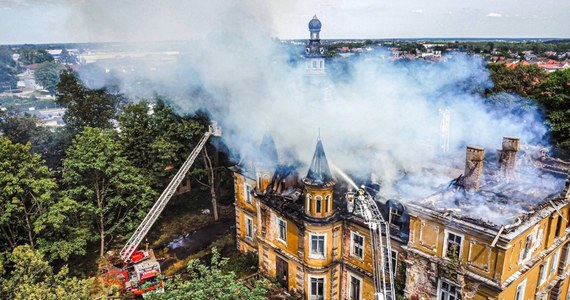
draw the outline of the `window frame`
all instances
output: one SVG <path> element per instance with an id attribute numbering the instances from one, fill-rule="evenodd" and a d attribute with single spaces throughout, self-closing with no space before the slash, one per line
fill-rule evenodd
<path id="1" fill-rule="evenodd" d="M 522 260 L 525 261 L 529 260 L 532 256 L 531 243 L 532 245 L 533 236 L 532 238 L 533 234 L 531 231 L 525 238 L 525 244 L 523 252 Z"/>
<path id="2" fill-rule="evenodd" d="M 362 276 L 356 275 L 355 273 L 348 271 L 348 282 L 347 299 L 350 300 L 362 300 L 362 289 L 363 281 Z M 353 298 L 352 296 L 353 292 L 353 285 L 352 278 L 356 279 L 358 282 L 358 294 L 357 298 Z"/>
<path id="3" fill-rule="evenodd" d="M 548 276 L 550 261 L 550 257 L 548 257 L 545 262 L 541 265 L 542 269 L 539 269 L 539 286 L 540 286 L 545 283 Z"/>
<path id="4" fill-rule="evenodd" d="M 277 225 L 278 229 L 277 240 L 285 244 L 286 246 L 287 242 L 287 222 L 285 219 L 278 217 L 277 220 Z M 283 239 L 281 236 L 281 223 L 284 223 L 284 234 Z"/>
<path id="5" fill-rule="evenodd" d="M 359 233 L 361 232 L 351 230 L 350 233 L 350 256 L 358 259 L 362 261 L 364 259 L 365 241 L 365 236 L 361 234 Z M 361 248 L 362 254 L 358 255 L 355 250 L 356 242 L 355 244 L 354 237 L 358 236 L 362 238 L 362 243 Z"/>
<path id="6" fill-rule="evenodd" d="M 526 289 L 526 279 L 525 279 L 518 285 L 517 286 L 515 290 L 515 299 L 513 300 L 524 300 Z M 518 294 L 519 290 L 519 288 L 521 292 L 522 290 L 522 294 Z"/>
<path id="7" fill-rule="evenodd" d="M 245 203 L 249 204 L 253 204 L 253 197 L 251 193 L 252 190 L 253 192 L 253 186 L 247 183 L 244 183 L 244 191 Z M 249 190 L 248 188 L 249 186 Z"/>
<path id="8" fill-rule="evenodd" d="M 461 299 L 461 287 L 453 282 L 453 281 L 442 278 L 441 277 L 438 281 L 437 295 L 437 299 L 449 300 L 449 295 L 450 297 L 451 293 L 449 290 L 444 290 L 443 287 L 443 283 L 447 284 L 449 286 L 454 286 L 456 290 L 455 293 L 455 299 Z M 443 294 L 445 291 L 446 295 L 444 296 Z"/>
<path id="9" fill-rule="evenodd" d="M 326 277 L 324 276 L 309 275 L 307 278 L 308 284 L 309 299 L 313 300 L 325 300 L 326 298 Z M 317 280 L 317 284 L 318 284 L 318 280 L 322 280 L 322 295 L 313 295 L 313 288 L 312 281 L 313 279 Z M 318 291 L 318 286 L 317 289 Z"/>
<path id="10" fill-rule="evenodd" d="M 560 255 L 561 249 L 559 249 L 553 254 L 551 264 L 548 275 L 549 277 L 557 273 L 558 269 Z"/>
<path id="11" fill-rule="evenodd" d="M 329 208 L 331 201 L 331 195 L 329 194 L 328 193 L 325 197 L 325 213 L 327 213 L 332 210 Z"/>
<path id="12" fill-rule="evenodd" d="M 306 211 L 307 209 L 307 212 L 311 213 L 312 209 L 312 202 L 313 198 L 311 194 L 309 193 L 307 193 L 306 196 L 307 205 L 305 206 L 307 206 Z"/>
<path id="13" fill-rule="evenodd" d="M 398 254 L 399 254 L 397 250 L 391 249 L 391 257 L 390 257 L 392 264 L 392 271 L 394 275 L 398 274 L 397 271 L 398 258 Z"/>
<path id="14" fill-rule="evenodd" d="M 322 213 L 323 209 L 322 208 L 323 204 L 323 200 L 322 196 L 318 195 L 315 198 L 315 213 L 319 214 Z"/>
<path id="15" fill-rule="evenodd" d="M 246 227 L 245 238 L 251 241 L 253 241 L 254 233 L 254 225 L 253 218 L 250 216 L 246 215 L 244 216 L 246 223 Z M 250 230 L 249 222 L 251 222 L 251 228 Z"/>
<path id="16" fill-rule="evenodd" d="M 309 236 L 309 258 L 314 259 L 322 259 L 322 260 L 326 259 L 327 249 L 327 234 L 325 233 L 310 233 Z M 313 240 L 314 236 L 315 238 L 319 237 L 323 237 L 323 241 L 322 254 L 313 252 Z M 318 246 L 318 241 L 317 244 Z"/>
<path id="17" fill-rule="evenodd" d="M 448 236 L 450 235 L 448 234 L 454 234 L 453 235 L 461 238 L 461 241 L 459 246 L 458 257 L 459 262 L 463 261 L 462 260 L 463 246 L 465 239 L 463 234 L 460 234 L 450 230 L 446 229 L 444 229 L 444 240 L 443 257 L 449 259 L 448 254 L 449 240 Z"/>

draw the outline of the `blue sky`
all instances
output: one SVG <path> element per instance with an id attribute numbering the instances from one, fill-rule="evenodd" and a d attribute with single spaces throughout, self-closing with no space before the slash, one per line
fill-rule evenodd
<path id="1" fill-rule="evenodd" d="M 145 41 L 191 39 L 224 26 L 224 20 L 235 6 L 246 7 L 248 12 L 269 35 L 280 38 L 304 38 L 308 36 L 306 25 L 315 12 L 323 23 L 322 38 L 396 38 L 443 37 L 570 37 L 570 0 L 474 0 L 470 1 L 452 0 L 424 1 L 419 0 L 382 1 L 378 0 L 328 0 L 324 1 L 306 0 L 211 0 L 207 1 L 187 0 L 114 0 L 0 0 L 0 43 L 31 43 L 109 41 Z"/>

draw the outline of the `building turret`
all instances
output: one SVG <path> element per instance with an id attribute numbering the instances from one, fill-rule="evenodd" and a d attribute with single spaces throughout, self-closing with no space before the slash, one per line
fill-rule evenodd
<path id="1" fill-rule="evenodd" d="M 319 74 L 324 75 L 325 71 L 325 48 L 321 45 L 320 38 L 320 32 L 322 24 L 316 15 L 315 15 L 308 25 L 310 33 L 310 40 L 305 50 L 305 54 L 307 66 L 307 70 L 309 74 Z"/>
<path id="2" fill-rule="evenodd" d="M 261 142 L 259 149 L 259 153 L 255 169 L 256 169 L 256 185 L 258 191 L 263 192 L 264 193 L 272 178 L 278 163 L 278 155 L 274 141 L 270 133 L 266 132 Z"/>
<path id="3" fill-rule="evenodd" d="M 317 143 L 314 155 L 306 177 L 301 180 L 305 185 L 306 189 L 305 198 L 305 213 L 309 216 L 315 218 L 325 218 L 333 215 L 333 189 L 336 183 L 336 182 L 331 173 L 321 140 L 319 139 Z"/>

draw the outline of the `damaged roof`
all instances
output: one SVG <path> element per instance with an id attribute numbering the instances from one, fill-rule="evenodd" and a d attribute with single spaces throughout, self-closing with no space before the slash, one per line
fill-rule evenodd
<path id="1" fill-rule="evenodd" d="M 315 186 L 329 186 L 337 182 L 335 180 L 333 177 L 329 167 L 321 140 L 319 139 L 317 143 L 315 151 L 307 176 L 303 179 L 303 183 Z"/>

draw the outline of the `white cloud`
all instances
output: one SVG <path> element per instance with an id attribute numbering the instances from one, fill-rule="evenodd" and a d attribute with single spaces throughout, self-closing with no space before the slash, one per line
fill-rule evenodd
<path id="1" fill-rule="evenodd" d="M 487 17 L 497 18 L 501 18 L 502 16 L 502 14 L 498 13 L 494 13 L 492 12 L 488 14 Z"/>
<path id="2" fill-rule="evenodd" d="M 417 10 L 412 10 L 412 13 L 421 14 L 423 13 L 423 10 L 419 9 L 415 9 Z"/>

